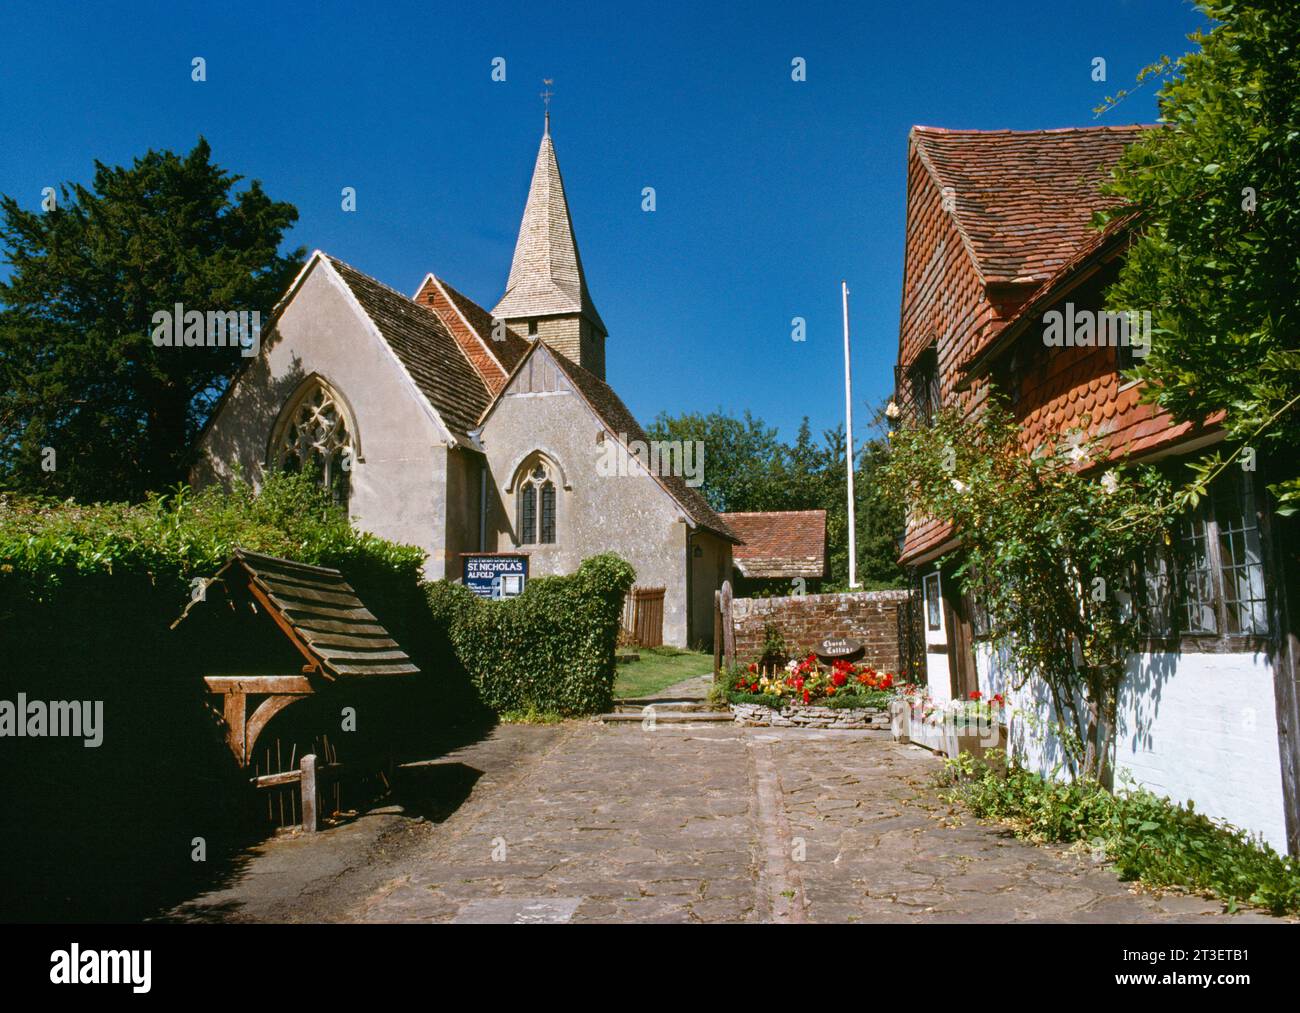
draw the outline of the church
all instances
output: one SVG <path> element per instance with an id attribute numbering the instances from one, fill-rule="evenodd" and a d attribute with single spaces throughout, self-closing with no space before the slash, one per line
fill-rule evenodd
<path id="1" fill-rule="evenodd" d="M 259 352 L 233 381 L 200 436 L 191 478 L 196 487 L 242 475 L 256 486 L 269 471 L 312 465 L 361 530 L 425 549 L 427 578 L 459 580 L 463 552 L 526 552 L 530 577 L 571 573 L 586 556 L 614 551 L 635 566 L 639 587 L 664 587 L 663 642 L 675 646 L 706 646 L 712 643 L 714 592 L 731 573 L 735 534 L 681 474 L 635 466 L 607 468 L 611 440 L 622 455 L 648 438 L 605 377 L 606 328 L 588 290 L 547 118 L 504 293 L 490 312 L 430 272 L 410 297 L 319 250 L 313 253 L 265 323 Z"/>

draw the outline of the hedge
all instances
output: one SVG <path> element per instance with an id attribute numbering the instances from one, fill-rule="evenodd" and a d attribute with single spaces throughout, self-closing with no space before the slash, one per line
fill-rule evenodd
<path id="1" fill-rule="evenodd" d="M 528 711 L 574 715 L 598 713 L 611 707 L 615 674 L 615 650 L 624 600 L 636 576 L 631 565 L 614 554 L 603 554 L 586 559 L 573 575 L 532 578 L 519 597 L 502 601 L 482 599 L 463 587 L 443 581 L 428 586 L 427 599 L 435 631 L 446 652 L 468 675 L 483 704 L 495 712 Z"/>
<path id="2" fill-rule="evenodd" d="M 420 584 L 423 551 L 353 531 L 346 516 L 303 476 L 274 476 L 257 495 L 245 484 L 196 492 L 184 487 L 141 504 L 79 504 L 0 494 L 0 700 L 103 700 L 104 740 L 101 748 L 84 748 L 79 740 L 0 737 L 0 787 L 7 804 L 0 851 L 7 856 L 13 887 L 6 906 L 14 918 L 84 919 L 141 917 L 170 898 L 193 891 L 189 878 L 219 865 L 220 854 L 252 835 L 246 773 L 238 770 L 213 719 L 201 680 L 204 647 L 187 627 L 169 628 L 189 599 L 191 578 L 215 574 L 236 546 L 342 569 L 362 598 L 418 663 L 428 624 Z M 209 863 L 191 862 L 188 844 L 195 835 L 208 841 Z"/>

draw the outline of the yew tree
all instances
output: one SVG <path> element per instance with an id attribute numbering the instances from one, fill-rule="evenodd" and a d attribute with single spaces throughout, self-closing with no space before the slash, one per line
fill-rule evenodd
<path id="1" fill-rule="evenodd" d="M 240 189 L 241 177 L 213 163 L 209 146 L 202 138 L 187 155 L 151 150 L 127 167 L 98 163 L 90 186 L 72 183 L 23 203 L 11 195 L 0 197 L 0 250 L 11 271 L 0 285 L 0 487 L 82 499 L 137 499 L 183 480 L 194 440 L 210 409 L 245 360 L 232 347 L 155 347 L 151 338 L 152 314 L 181 303 L 188 309 L 269 312 L 302 263 L 304 251 L 279 252 L 284 234 L 298 216 L 293 205 L 272 200 L 256 180 Z"/>

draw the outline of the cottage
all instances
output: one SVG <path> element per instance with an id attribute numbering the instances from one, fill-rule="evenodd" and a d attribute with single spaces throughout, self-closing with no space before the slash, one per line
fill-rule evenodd
<path id="1" fill-rule="evenodd" d="M 1104 292 L 1125 255 L 1133 222 L 1119 219 L 1103 232 L 1090 228 L 1090 217 L 1104 204 L 1098 185 L 1145 126 L 1029 131 L 949 130 L 917 126 L 909 137 L 905 267 L 895 397 L 915 423 L 926 424 L 940 405 L 959 404 L 974 412 L 992 388 L 1008 396 L 1028 451 L 1073 427 L 1104 438 L 1110 461 L 1175 462 L 1223 439 L 1215 418 L 1202 425 L 1178 424 L 1140 400 L 1141 385 L 1124 374 L 1143 351 L 1140 341 L 1053 342 L 1044 333 L 1058 320 L 1101 315 Z M 1191 567 L 1157 558 L 1145 575 L 1145 647 L 1132 661 L 1121 699 L 1112 766 L 1132 773 L 1138 783 L 1262 835 L 1280 850 L 1300 851 L 1296 630 L 1286 602 L 1296 579 L 1262 479 L 1267 461 L 1257 471 L 1230 468 L 1178 530 Z M 942 519 L 912 519 L 900 554 L 924 603 L 918 611 L 930 694 L 939 700 L 1011 691 L 1006 667 L 991 647 L 985 618 L 941 559 L 960 556 L 960 540 Z M 1057 754 L 1051 737 L 1023 739 L 1029 760 L 1046 772 Z M 1027 686 L 1011 702 L 1027 712 L 1043 709 Z"/>

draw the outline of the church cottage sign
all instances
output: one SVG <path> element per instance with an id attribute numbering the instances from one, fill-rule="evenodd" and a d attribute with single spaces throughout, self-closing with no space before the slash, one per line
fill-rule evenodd
<path id="1" fill-rule="evenodd" d="M 522 593 L 527 580 L 528 570 L 528 555 L 520 553 L 463 553 L 463 584 L 479 597 L 498 599 L 515 597 Z"/>
<path id="2" fill-rule="evenodd" d="M 863 653 L 863 645 L 861 641 L 848 638 L 827 638 L 820 641 L 815 652 L 819 658 L 832 660 L 839 659 L 854 659 Z"/>

